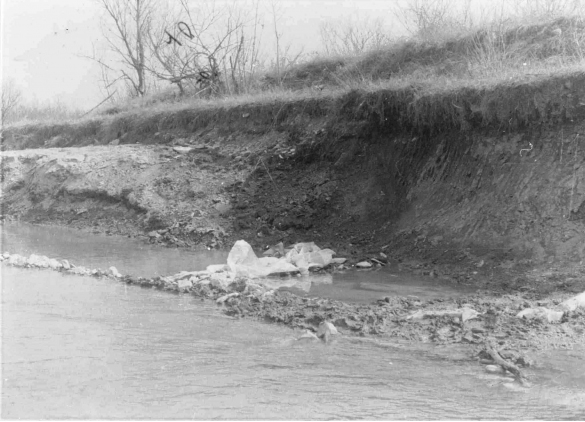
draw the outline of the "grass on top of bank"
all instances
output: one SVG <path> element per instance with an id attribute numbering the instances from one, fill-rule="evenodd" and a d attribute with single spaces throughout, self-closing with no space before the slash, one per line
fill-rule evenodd
<path id="1" fill-rule="evenodd" d="M 402 90 L 410 87 L 422 95 L 465 87 L 473 89 L 482 89 L 502 83 L 535 79 L 564 72 L 570 72 L 585 66 L 585 19 L 581 17 L 562 17 L 543 22 L 511 25 L 505 23 L 477 30 L 458 38 L 433 42 L 414 39 L 399 39 L 381 49 L 370 51 L 354 57 L 318 57 L 295 67 L 278 81 L 274 74 L 265 74 L 256 90 L 236 96 L 221 96 L 214 98 L 202 98 L 188 94 L 181 96 L 172 88 L 140 98 L 130 99 L 102 110 L 101 114 L 112 114 L 138 110 L 151 109 L 159 111 L 163 109 L 174 110 L 185 108 L 231 107 L 248 103 L 279 102 L 310 97 L 334 96 L 350 90 L 383 88 Z"/>
<path id="2" fill-rule="evenodd" d="M 581 17 L 564 17 L 542 22 L 480 29 L 459 38 L 433 42 L 404 39 L 378 50 L 368 52 L 356 57 L 321 57 L 298 66 L 277 83 L 272 75 L 265 75 L 261 89 L 243 95 L 204 98 L 188 95 L 179 96 L 171 90 L 129 100 L 75 120 L 18 124 L 4 128 L 3 148 L 76 145 L 76 138 L 85 138 L 84 144 L 104 144 L 129 133 L 134 134 L 120 141 L 125 143 L 157 134 L 163 131 L 194 132 L 211 124 L 235 128 L 231 123 L 251 113 L 247 122 L 240 122 L 240 126 L 253 126 L 256 132 L 275 127 L 284 120 L 293 118 L 295 114 L 337 115 L 347 119 L 372 119 L 380 124 L 403 130 L 430 133 L 444 130 L 461 129 L 493 125 L 503 128 L 521 127 L 535 120 L 550 122 L 572 117 L 575 113 L 569 107 L 582 107 L 581 102 L 569 103 L 566 90 L 576 89 L 575 96 L 585 89 L 585 20 Z"/>

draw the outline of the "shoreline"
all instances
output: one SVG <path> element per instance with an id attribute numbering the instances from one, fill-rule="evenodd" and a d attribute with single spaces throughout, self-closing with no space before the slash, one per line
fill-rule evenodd
<path id="1" fill-rule="evenodd" d="M 585 305 L 572 310 L 554 311 L 572 297 L 566 294 L 539 300 L 529 300 L 523 294 L 481 293 L 454 298 L 422 300 L 411 297 L 395 296 L 383 298 L 370 304 L 361 304 L 316 297 L 302 297 L 288 291 L 282 291 L 264 286 L 261 280 L 235 278 L 225 271 L 184 271 L 171 276 L 147 278 L 122 275 L 112 266 L 107 271 L 76 266 L 66 260 L 58 260 L 33 254 L 29 257 L 4 252 L 0 256 L 0 261 L 11 266 L 33 269 L 50 269 L 61 273 L 110 279 L 136 286 L 166 291 L 176 294 L 189 294 L 202 299 L 216 302 L 224 314 L 236 318 L 249 318 L 272 323 L 277 323 L 314 334 L 323 322 L 331 323 L 342 336 L 379 338 L 438 345 L 458 344 L 466 346 L 481 365 L 498 365 L 490 355 L 496 349 L 506 362 L 519 368 L 532 364 L 527 353 L 551 349 L 571 349 L 585 345 Z M 518 317 L 518 310 L 546 309 L 546 305 L 552 309 L 550 314 L 535 315 L 528 318 Z"/>

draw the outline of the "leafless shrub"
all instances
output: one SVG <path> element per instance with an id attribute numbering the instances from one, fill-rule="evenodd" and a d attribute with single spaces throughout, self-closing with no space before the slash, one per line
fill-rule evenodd
<path id="1" fill-rule="evenodd" d="M 467 0 L 460 4 L 447 0 L 408 0 L 404 5 L 400 4 L 394 8 L 394 15 L 404 26 L 411 34 L 422 40 L 429 41 L 438 41 L 459 36 L 467 32 L 474 27 L 474 21 L 471 12 L 471 0 Z"/>
<path id="2" fill-rule="evenodd" d="M 13 80 L 9 79 L 2 83 L 1 103 L 0 118 L 2 125 L 6 122 L 8 122 L 15 109 L 19 104 L 21 99 L 22 93 L 16 85 Z"/>
<path id="3" fill-rule="evenodd" d="M 114 69 L 102 60 L 101 63 L 109 69 L 119 72 L 118 78 L 124 81 L 128 86 L 131 95 L 142 96 L 147 92 L 147 77 L 146 62 L 148 53 L 147 48 L 147 34 L 151 31 L 152 22 L 156 15 L 158 5 L 155 0 L 98 0 L 105 12 L 106 17 L 102 29 L 102 33 L 110 51 L 117 56 L 119 65 Z"/>
<path id="4" fill-rule="evenodd" d="M 355 19 L 349 18 L 344 20 L 335 22 L 325 22 L 321 24 L 320 29 L 321 38 L 327 54 L 333 56 L 351 56 L 360 54 L 368 50 L 377 49 L 388 43 L 390 39 L 383 26 L 384 22 L 382 18 L 371 19 L 367 18 L 363 19 Z"/>

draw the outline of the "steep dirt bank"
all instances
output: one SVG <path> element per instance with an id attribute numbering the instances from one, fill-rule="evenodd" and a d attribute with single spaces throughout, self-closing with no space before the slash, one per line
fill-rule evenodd
<path id="1" fill-rule="evenodd" d="M 435 265 L 466 264 L 484 268 L 560 263 L 580 265 L 585 257 L 585 132 L 585 76 L 582 72 L 480 89 L 461 88 L 418 97 L 416 89 L 359 91 L 279 103 L 263 103 L 224 109 L 187 110 L 114 116 L 65 125 L 14 127 L 4 131 L 2 162 L 3 191 L 2 214 L 38 222 L 49 222 L 115 233 L 148 236 L 150 240 L 182 246 L 222 247 L 240 236 L 263 246 L 281 240 L 287 243 L 310 239 L 356 258 L 383 251 L 397 259 L 407 257 Z"/>

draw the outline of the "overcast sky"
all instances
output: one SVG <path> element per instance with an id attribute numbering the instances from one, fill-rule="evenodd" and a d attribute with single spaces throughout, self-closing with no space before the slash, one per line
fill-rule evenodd
<path id="1" fill-rule="evenodd" d="M 26 101 L 38 100 L 42 102 L 58 99 L 72 106 L 88 109 L 99 103 L 104 97 L 99 88 L 99 66 L 83 56 L 91 55 L 93 46 L 104 47 L 100 27 L 100 21 L 103 14 L 99 0 L 0 0 L 2 7 L 2 79 L 13 79 L 23 92 Z M 322 22 L 340 20 L 352 17 L 362 19 L 382 18 L 389 35 L 400 36 L 407 33 L 392 12 L 397 4 L 404 4 L 405 0 L 274 0 L 282 13 L 278 26 L 282 36 L 282 45 L 290 45 L 292 54 L 303 49 L 304 54 L 322 50 L 319 28 Z M 271 30 L 272 20 L 270 9 L 271 0 L 260 0 L 265 17 L 265 23 Z M 473 1 L 472 12 L 476 11 L 481 4 L 492 4 L 502 0 L 451 0 L 454 5 L 469 1 Z M 265 50 L 272 48 L 274 33 L 265 29 L 262 42 Z M 241 5 L 249 4 L 251 0 L 234 0 Z M 221 3 L 228 0 L 214 0 Z M 203 0 L 190 0 L 194 3 Z"/>
<path id="2" fill-rule="evenodd" d="M 3 39 L 2 62 L 3 78 L 12 78 L 24 92 L 26 100 L 48 101 L 54 99 L 60 99 L 71 105 L 86 108 L 98 103 L 102 97 L 97 84 L 99 68 L 94 62 L 80 56 L 92 54 L 92 46 L 101 44 L 100 19 L 102 12 L 96 0 L 2 0 L 2 31 Z M 322 21 L 359 15 L 365 17 L 384 17 L 389 32 L 404 33 L 392 20 L 391 6 L 393 2 L 386 0 L 276 0 L 282 12 L 279 31 L 283 33 L 283 44 L 290 44 L 292 50 L 304 48 L 305 52 L 322 50 L 319 33 L 319 26 Z M 268 38 L 273 36 L 267 31 L 264 37 Z M 270 2 L 266 1 L 266 12 Z"/>

